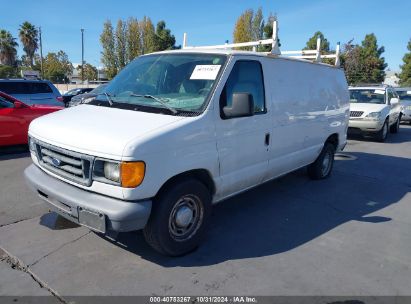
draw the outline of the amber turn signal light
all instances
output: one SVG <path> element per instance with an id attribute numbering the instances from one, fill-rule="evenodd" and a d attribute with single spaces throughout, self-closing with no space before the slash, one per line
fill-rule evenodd
<path id="1" fill-rule="evenodd" d="M 136 162 L 121 162 L 120 166 L 121 178 L 121 186 L 127 188 L 134 188 L 140 185 L 142 182 L 144 178 L 145 174 L 145 163 L 140 161 Z"/>

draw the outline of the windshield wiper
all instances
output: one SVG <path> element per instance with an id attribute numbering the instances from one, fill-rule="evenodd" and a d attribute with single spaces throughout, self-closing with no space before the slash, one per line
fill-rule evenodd
<path id="1" fill-rule="evenodd" d="M 110 99 L 110 95 L 106 92 L 104 92 L 102 93 L 106 96 L 108 103 L 109 101 L 110 106 L 112 106 L 114 104 L 111 98 Z"/>
<path id="2" fill-rule="evenodd" d="M 168 105 L 161 99 L 152 95 L 146 94 L 145 95 L 132 93 L 131 92 L 130 96 L 139 97 L 147 98 L 152 99 L 163 105 L 164 107 L 174 114 L 174 115 L 178 113 L 178 111 Z"/>

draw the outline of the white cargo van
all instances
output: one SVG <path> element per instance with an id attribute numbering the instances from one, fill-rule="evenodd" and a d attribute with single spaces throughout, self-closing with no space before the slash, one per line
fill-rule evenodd
<path id="1" fill-rule="evenodd" d="M 211 50 L 198 48 L 161 52 L 139 57 L 122 70 L 110 83 L 102 94 L 85 104 L 36 119 L 29 127 L 30 149 L 34 164 L 26 169 L 25 176 L 32 188 L 49 204 L 51 209 L 70 220 L 102 233 L 130 231 L 142 229 L 149 244 L 161 253 L 169 255 L 181 255 L 194 249 L 207 229 L 212 205 L 234 195 L 307 165 L 309 176 L 314 179 L 322 179 L 329 176 L 333 166 L 334 154 L 345 146 L 349 114 L 349 99 L 347 83 L 343 71 L 334 66 L 270 54 L 222 49 Z"/>

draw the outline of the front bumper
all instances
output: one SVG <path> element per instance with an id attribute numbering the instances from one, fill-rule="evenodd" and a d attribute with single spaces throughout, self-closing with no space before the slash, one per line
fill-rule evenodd
<path id="1" fill-rule="evenodd" d="M 151 209 L 151 200 L 132 202 L 120 200 L 84 190 L 68 184 L 50 176 L 33 164 L 24 170 L 25 177 L 28 184 L 50 207 L 50 209 L 73 222 L 87 227 L 95 231 L 106 233 L 107 230 L 121 232 L 139 230 L 145 227 L 149 217 Z"/>
<path id="2" fill-rule="evenodd" d="M 370 133 L 374 133 L 380 131 L 384 123 L 384 119 L 383 121 L 368 120 L 356 119 L 351 119 L 349 120 L 348 129 L 348 133 L 353 133 L 354 129 L 355 130 L 358 132 Z"/>

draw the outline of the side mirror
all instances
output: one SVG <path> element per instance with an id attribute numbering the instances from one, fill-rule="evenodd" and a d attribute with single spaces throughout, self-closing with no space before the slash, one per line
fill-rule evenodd
<path id="1" fill-rule="evenodd" d="M 254 103 L 252 95 L 248 93 L 234 93 L 232 96 L 232 103 L 231 107 L 227 107 L 227 106 L 223 108 L 223 112 L 226 118 L 243 117 L 245 117 L 254 115 Z"/>
<path id="2" fill-rule="evenodd" d="M 16 109 L 20 109 L 25 107 L 25 106 L 22 102 L 16 101 L 14 103 L 14 108 Z"/>
<path id="3" fill-rule="evenodd" d="M 390 99 L 390 104 L 393 105 L 398 104 L 399 103 L 399 99 L 398 98 L 394 98 L 394 97 Z"/>

